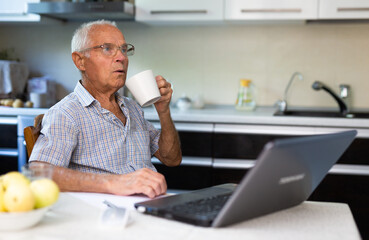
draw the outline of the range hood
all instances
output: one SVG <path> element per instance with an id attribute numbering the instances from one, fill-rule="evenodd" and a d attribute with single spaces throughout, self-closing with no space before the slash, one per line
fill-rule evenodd
<path id="1" fill-rule="evenodd" d="M 28 3 L 27 6 L 27 13 L 37 14 L 48 17 L 64 21 L 86 21 L 102 19 L 108 20 L 121 21 L 134 20 L 135 13 L 135 9 L 133 4 L 129 2 L 123 1 L 115 2 L 50 2 Z"/>

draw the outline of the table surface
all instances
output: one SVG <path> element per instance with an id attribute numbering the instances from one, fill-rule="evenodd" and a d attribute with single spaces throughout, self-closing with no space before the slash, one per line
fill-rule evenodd
<path id="1" fill-rule="evenodd" d="M 123 197 L 106 194 L 84 193 L 61 193 L 59 200 L 46 214 L 44 218 L 35 226 L 24 230 L 13 232 L 0 232 L 0 239 L 13 240 L 34 239 L 47 240 L 68 239 L 157 239 L 223 239 L 302 239 L 360 239 L 359 233 L 349 208 L 347 204 L 337 203 L 305 202 L 292 208 L 222 228 L 210 228 L 198 227 L 187 224 L 146 215 L 134 211 L 133 203 L 148 199 L 144 197 Z M 101 202 L 106 199 L 117 205 L 126 207 L 129 211 L 130 223 L 125 227 L 107 227 L 101 224 L 100 217 L 107 207 Z"/>

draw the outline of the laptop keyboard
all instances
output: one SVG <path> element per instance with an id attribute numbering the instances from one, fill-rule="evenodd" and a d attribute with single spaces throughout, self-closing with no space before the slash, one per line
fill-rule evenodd
<path id="1" fill-rule="evenodd" d="M 200 216 L 203 218 L 210 219 L 214 219 L 226 202 L 231 195 L 231 193 L 228 194 L 215 196 L 213 196 L 208 198 L 192 201 L 177 205 L 171 207 L 170 210 L 173 214 L 184 215 L 195 215 Z"/>

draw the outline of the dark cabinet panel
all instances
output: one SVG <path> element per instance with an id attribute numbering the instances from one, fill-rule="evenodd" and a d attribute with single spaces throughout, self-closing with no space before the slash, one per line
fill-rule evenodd
<path id="1" fill-rule="evenodd" d="M 161 164 L 154 164 L 159 173 L 163 174 L 165 177 L 167 182 L 168 188 L 173 189 L 193 190 L 212 186 L 212 168 L 208 167 L 188 166 L 168 167 Z"/>
<path id="2" fill-rule="evenodd" d="M 18 166 L 17 157 L 5 156 L 0 156 L 0 175 L 4 174 L 10 171 L 16 171 L 18 170 Z"/>
<path id="3" fill-rule="evenodd" d="M 352 164 L 369 165 L 369 139 L 360 138 L 356 138 L 350 146 L 345 152 L 339 160 L 338 163 L 348 164 Z"/>
<path id="4" fill-rule="evenodd" d="M 222 158 L 245 159 L 256 159 L 266 143 L 272 140 L 279 138 L 286 138 L 292 136 L 278 135 L 272 135 L 250 134 L 234 134 L 222 133 L 218 133 L 214 135 L 214 158 Z"/>
<path id="5" fill-rule="evenodd" d="M 179 135 L 181 143 L 181 147 L 183 156 L 192 156 L 207 157 L 211 157 L 212 155 L 212 133 L 202 132 L 194 132 L 182 131 L 184 132 L 179 131 Z"/>
<path id="6" fill-rule="evenodd" d="M 217 169 L 213 169 L 213 184 L 215 185 L 227 183 L 234 183 L 238 184 L 244 176 L 246 173 L 247 175 L 248 170 L 240 169 L 221 169 L 215 168 Z"/>
<path id="7" fill-rule="evenodd" d="M 0 134 L 1 132 L 0 139 L 0 148 L 17 148 L 17 125 L 11 125 L 5 124 L 7 125 L 0 125 Z"/>
<path id="8" fill-rule="evenodd" d="M 325 177 L 321 183 L 309 198 L 309 200 L 314 201 L 339 202 L 348 204 L 353 214 L 355 220 L 363 239 L 369 239 L 369 176 L 341 175 L 329 175 Z"/>

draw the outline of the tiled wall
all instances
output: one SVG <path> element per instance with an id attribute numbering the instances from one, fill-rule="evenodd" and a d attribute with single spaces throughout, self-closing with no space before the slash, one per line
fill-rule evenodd
<path id="1" fill-rule="evenodd" d="M 258 90 L 258 105 L 273 105 L 277 99 L 282 98 L 285 87 L 291 76 L 296 71 L 302 72 L 304 81 L 296 80 L 291 87 L 288 98 L 290 106 L 322 106 L 335 107 L 336 103 L 325 92 L 315 91 L 310 87 L 315 80 L 321 80 L 338 93 L 338 84 L 350 84 L 352 91 L 352 105 L 357 108 L 369 108 L 369 30 L 369 24 L 320 24 L 228 25 L 192 26 L 149 26 L 132 22 L 124 22 L 117 24 L 125 35 L 127 41 L 135 45 L 137 55 L 130 57 L 129 77 L 139 71 L 151 68 L 157 74 L 161 74 L 173 83 L 175 92 L 174 101 L 184 93 L 193 98 L 201 94 L 207 104 L 234 104 L 240 78 L 252 78 Z M 0 49 L 14 47 L 19 58 L 28 63 L 33 74 L 51 75 L 59 84 L 58 95 L 60 99 L 72 90 L 80 76 L 73 65 L 70 55 L 70 40 L 74 30 L 80 23 L 69 23 L 53 25 L 0 25 Z"/>

